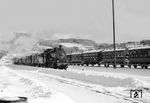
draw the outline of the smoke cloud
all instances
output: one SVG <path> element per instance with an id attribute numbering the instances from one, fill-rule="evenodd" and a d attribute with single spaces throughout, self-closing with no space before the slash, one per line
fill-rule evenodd
<path id="1" fill-rule="evenodd" d="M 17 32 L 11 33 L 4 35 L 5 34 L 0 35 L 2 38 L 0 40 L 0 44 L 1 50 L 6 50 L 13 53 L 25 52 L 30 51 L 32 50 L 33 46 L 35 46 L 36 43 L 41 40 L 55 40 L 59 39 L 74 38 L 81 38 L 81 34 L 77 33 L 76 34 L 70 33 L 58 32 L 58 29 L 57 32 L 54 30 L 42 30 L 44 31 L 28 32 Z M 89 35 L 85 35 L 84 38 L 88 38 L 91 36 Z"/>

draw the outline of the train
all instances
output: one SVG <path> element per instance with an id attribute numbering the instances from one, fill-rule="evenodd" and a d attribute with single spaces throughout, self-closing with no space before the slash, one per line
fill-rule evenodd
<path id="1" fill-rule="evenodd" d="M 115 67 L 119 65 L 122 67 L 128 66 L 129 68 L 133 67 L 136 68 L 139 66 L 142 68 L 148 68 L 148 67 L 150 64 L 150 46 L 133 48 L 117 49 L 116 50 L 116 65 L 114 65 L 114 50 L 103 50 L 105 49 L 87 51 L 80 53 L 76 53 L 66 54 L 65 50 L 63 49 L 61 45 L 59 47 L 51 48 L 52 49 L 47 49 L 43 51 L 35 53 L 30 54 L 32 55 L 24 56 L 19 58 L 15 58 L 14 60 L 14 64 L 28 65 L 31 66 L 45 67 L 57 69 L 64 69 L 66 70 L 69 65 L 80 65 L 84 66 L 85 65 L 87 66 L 92 65 L 90 66 L 99 65 L 97 66 L 105 65 L 103 66 L 108 67 L 111 65 Z"/>
<path id="2" fill-rule="evenodd" d="M 105 67 L 109 67 L 111 65 L 113 66 L 120 65 L 120 67 L 128 66 L 130 69 L 133 65 L 134 68 L 138 68 L 136 67 L 139 66 L 142 68 L 148 68 L 148 67 L 150 64 L 150 46 L 145 46 L 147 47 L 141 47 L 133 48 L 127 49 L 129 48 L 121 49 L 116 49 L 116 65 L 114 65 L 114 50 L 102 50 L 104 49 L 99 50 L 85 51 L 87 52 L 77 53 L 67 54 L 67 62 L 71 65 L 84 65 L 88 66 L 90 65 L 94 66 L 96 63 L 99 66 L 104 65 Z"/>
<path id="3" fill-rule="evenodd" d="M 68 66 L 68 63 L 66 62 L 67 58 L 66 60 L 67 56 L 65 50 L 63 49 L 61 45 L 58 46 L 60 47 L 51 48 L 44 50 L 40 52 L 35 52 L 29 55 L 18 57 L 14 58 L 14 64 L 23 65 L 33 66 L 44 67 L 52 68 L 57 69 L 64 69 L 66 70 Z"/>

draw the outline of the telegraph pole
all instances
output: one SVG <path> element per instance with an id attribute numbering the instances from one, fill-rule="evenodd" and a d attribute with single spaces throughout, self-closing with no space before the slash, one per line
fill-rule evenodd
<path id="1" fill-rule="evenodd" d="M 113 24 L 113 40 L 114 54 L 114 69 L 116 69 L 116 52 L 115 39 L 115 13 L 114 4 L 114 0 L 112 0 L 112 10 Z"/>

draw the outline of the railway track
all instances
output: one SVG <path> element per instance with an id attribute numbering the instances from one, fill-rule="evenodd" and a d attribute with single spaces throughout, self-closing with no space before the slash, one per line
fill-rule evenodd
<path id="1" fill-rule="evenodd" d="M 101 88 L 101 90 L 96 89 L 98 88 L 93 88 L 95 87 L 91 84 L 92 85 L 83 82 L 74 80 L 75 79 L 70 79 L 63 77 L 55 76 L 55 79 L 54 76 L 52 76 L 52 78 L 53 78 L 62 83 L 73 85 L 79 87 L 85 88 L 97 93 L 104 94 L 102 95 L 107 95 L 113 97 L 115 97 L 117 99 L 122 99 L 129 102 L 134 103 L 150 103 L 141 99 L 139 99 L 129 98 L 131 97 L 120 93 L 116 93 L 108 91 L 105 89 Z M 51 76 L 50 75 L 46 75 L 46 76 L 51 77 Z"/>

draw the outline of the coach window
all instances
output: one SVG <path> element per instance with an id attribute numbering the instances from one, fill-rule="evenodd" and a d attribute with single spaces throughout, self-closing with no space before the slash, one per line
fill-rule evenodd
<path id="1" fill-rule="evenodd" d="M 117 52 L 117 57 L 119 57 L 119 52 Z"/>
<path id="2" fill-rule="evenodd" d="M 133 53 L 133 56 L 136 56 L 136 51 L 134 49 Z"/>
<path id="3" fill-rule="evenodd" d="M 138 53 L 137 52 L 137 50 L 134 50 L 134 54 Z"/>
<path id="4" fill-rule="evenodd" d="M 134 54 L 136 54 L 136 50 L 134 50 Z"/>
<path id="5" fill-rule="evenodd" d="M 129 56 L 131 56 L 131 52 L 129 52 Z"/>
<path id="6" fill-rule="evenodd" d="M 150 50 L 148 50 L 148 56 L 150 56 Z"/>
<path id="7" fill-rule="evenodd" d="M 121 52 L 119 52 L 119 58 L 121 56 Z"/>
<path id="8" fill-rule="evenodd" d="M 125 52 L 121 52 L 121 57 L 123 57 L 124 53 Z"/>
<path id="9" fill-rule="evenodd" d="M 122 57 L 123 56 L 123 52 L 120 52 L 120 57 Z"/>
<path id="10" fill-rule="evenodd" d="M 129 53 L 130 57 L 133 57 L 132 51 Z"/>
<path id="11" fill-rule="evenodd" d="M 104 53 L 107 55 L 108 55 L 108 52 Z"/>
<path id="12" fill-rule="evenodd" d="M 135 52 L 131 51 L 131 57 L 134 57 L 134 53 Z"/>

